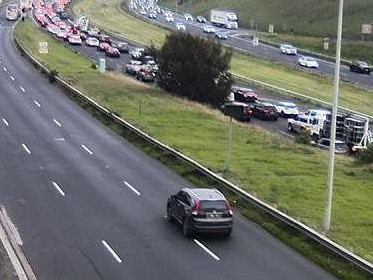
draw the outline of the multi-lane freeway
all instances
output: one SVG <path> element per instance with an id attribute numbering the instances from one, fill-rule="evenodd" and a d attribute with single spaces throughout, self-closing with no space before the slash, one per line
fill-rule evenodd
<path id="1" fill-rule="evenodd" d="M 137 149 L 106 128 L 44 79 L 15 52 L 11 37 L 11 23 L 1 21 L 0 26 L 0 177 L 0 200 L 18 231 L 21 239 L 21 246 L 38 279 L 56 280 L 61 279 L 87 280 L 118 279 L 247 279 L 263 280 L 320 279 L 326 280 L 335 278 L 236 213 L 234 230 L 230 239 L 202 237 L 197 236 L 193 239 L 184 238 L 179 228 L 167 222 L 165 215 L 165 204 L 168 196 L 189 183 Z"/>
<path id="2" fill-rule="evenodd" d="M 254 42 L 251 38 L 253 32 L 243 29 L 231 30 L 215 27 L 217 32 L 224 32 L 228 34 L 228 39 L 220 42 L 256 56 L 262 57 L 294 67 L 298 67 L 298 56 L 294 56 L 281 54 L 279 48 L 260 43 L 259 45 L 254 44 Z M 167 27 L 174 30 L 176 29 L 175 22 L 183 22 L 186 27 L 186 31 L 201 36 L 210 37 L 214 37 L 214 34 L 207 34 L 203 32 L 203 23 L 199 23 L 195 21 L 186 20 L 181 14 L 174 14 L 174 22 L 168 22 L 162 14 L 158 15 L 156 19 L 151 19 L 145 14 L 141 14 L 141 9 L 137 7 L 137 10 L 131 10 L 144 20 Z M 340 74 L 341 81 L 353 84 L 360 87 L 372 89 L 373 87 L 373 80 L 371 76 L 351 72 L 348 66 L 342 65 Z M 330 77 L 334 77 L 335 64 L 321 59 L 317 59 L 319 66 L 318 70 L 310 69 L 306 70 L 314 72 Z M 300 54 L 301 56 L 301 51 L 299 49 Z"/>

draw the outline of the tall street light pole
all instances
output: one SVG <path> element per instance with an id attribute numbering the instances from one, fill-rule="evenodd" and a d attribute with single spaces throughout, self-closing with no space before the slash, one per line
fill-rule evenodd
<path id="1" fill-rule="evenodd" d="M 325 210 L 324 221 L 324 233 L 327 233 L 330 229 L 331 220 L 332 204 L 333 182 L 335 151 L 336 125 L 336 120 L 338 105 L 339 86 L 340 66 L 341 45 L 342 35 L 343 9 L 343 0 L 339 0 L 338 25 L 337 35 L 336 54 L 336 60 L 334 78 L 333 101 L 332 115 L 331 132 L 331 137 L 329 155 L 328 169 L 327 190 Z"/>

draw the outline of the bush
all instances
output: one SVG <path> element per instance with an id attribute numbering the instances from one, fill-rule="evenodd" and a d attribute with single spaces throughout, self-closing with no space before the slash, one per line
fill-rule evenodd
<path id="1" fill-rule="evenodd" d="M 365 164 L 368 163 L 373 163 L 373 143 L 372 143 L 368 145 L 366 149 L 363 149 L 359 152 L 358 157 L 358 161 Z"/>
<path id="2" fill-rule="evenodd" d="M 311 140 L 312 140 L 312 136 L 311 136 L 310 132 L 306 131 L 302 131 L 296 138 L 296 142 L 299 143 L 306 144 L 310 144 Z"/>
<path id="3" fill-rule="evenodd" d="M 50 83 L 54 83 L 56 80 L 56 76 L 58 76 L 58 71 L 54 69 L 50 71 L 48 75 L 48 79 Z"/>

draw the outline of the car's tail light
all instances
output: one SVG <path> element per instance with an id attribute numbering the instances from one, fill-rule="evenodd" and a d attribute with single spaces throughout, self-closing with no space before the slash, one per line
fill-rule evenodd
<path id="1" fill-rule="evenodd" d="M 233 212 L 231 207 L 229 201 L 226 201 L 227 208 L 230 215 L 233 215 Z"/>
<path id="2" fill-rule="evenodd" d="M 263 110 L 264 115 L 265 114 L 269 114 L 269 110 Z"/>
<path id="3" fill-rule="evenodd" d="M 192 215 L 196 215 L 194 216 L 198 215 L 200 207 L 200 203 L 201 204 L 199 200 L 198 199 L 193 207 L 192 212 L 191 210 Z"/>

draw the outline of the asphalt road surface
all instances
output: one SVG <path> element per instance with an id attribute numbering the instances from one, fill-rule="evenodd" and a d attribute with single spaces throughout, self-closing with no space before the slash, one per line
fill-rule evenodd
<path id="1" fill-rule="evenodd" d="M 319 64 L 319 69 L 309 69 L 298 66 L 298 58 L 301 54 L 294 56 L 282 54 L 278 48 L 264 44 L 254 45 L 249 35 L 253 32 L 244 29 L 232 30 L 216 27 L 214 27 L 217 32 L 224 32 L 228 34 L 228 40 L 219 40 L 224 44 L 238 49 L 256 56 L 263 57 L 293 67 L 299 68 L 299 71 L 315 72 L 325 76 L 334 77 L 335 64 L 321 59 L 316 59 Z M 140 14 L 140 8 L 132 11 L 143 19 L 152 23 L 164 26 L 176 30 L 176 22 L 183 22 L 186 27 L 186 32 L 190 32 L 197 35 L 208 37 L 214 37 L 214 34 L 207 34 L 203 32 L 203 24 L 195 21 L 187 21 L 183 16 L 175 14 L 174 18 L 175 22 L 167 22 L 163 14 L 159 14 L 156 19 L 149 19 L 147 15 Z M 348 66 L 343 65 L 341 66 L 340 77 L 341 81 L 364 88 L 373 89 L 373 79 L 371 75 L 366 75 L 355 73 L 350 71 Z"/>
<path id="2" fill-rule="evenodd" d="M 4 205 L 22 240 L 22 247 L 39 280 L 72 279 L 76 280 L 129 279 L 229 279 L 281 280 L 316 279 L 330 280 L 335 278 L 310 262 L 253 224 L 236 215 L 234 230 L 230 239 L 199 237 L 192 239 L 184 238 L 177 226 L 168 223 L 165 217 L 165 209 L 167 197 L 189 183 L 135 148 L 99 123 L 45 80 L 19 56 L 10 40 L 11 29 L 9 23 L 0 22 L 0 29 L 0 177 L 0 203 Z"/>

